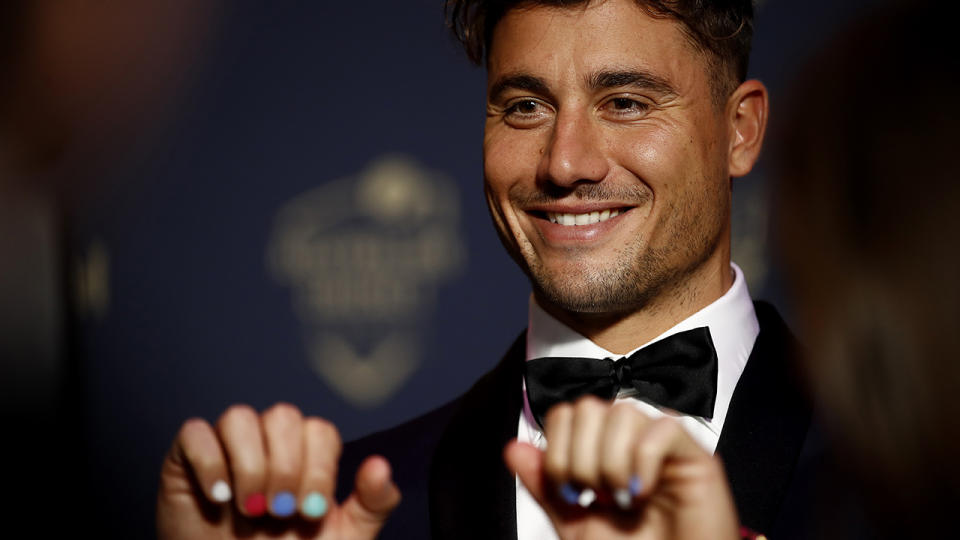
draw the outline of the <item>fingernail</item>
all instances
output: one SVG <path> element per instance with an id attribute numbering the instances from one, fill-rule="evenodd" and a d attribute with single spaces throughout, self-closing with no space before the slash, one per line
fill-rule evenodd
<path id="1" fill-rule="evenodd" d="M 642 483 L 640 478 L 638 475 L 634 475 L 630 478 L 628 487 L 631 497 L 636 497 L 640 492 L 642 488 Z"/>
<path id="2" fill-rule="evenodd" d="M 293 514 L 296 510 L 296 499 L 291 492 L 283 491 L 274 495 L 271 506 L 272 513 L 276 516 L 281 517 L 287 517 Z"/>
<path id="3" fill-rule="evenodd" d="M 305 498 L 302 503 L 301 510 L 304 515 L 310 518 L 321 518 L 327 513 L 327 502 L 325 497 L 321 494 L 317 492 L 310 492 Z"/>
<path id="4" fill-rule="evenodd" d="M 564 483 L 560 489 L 560 495 L 568 504 L 573 505 L 578 503 L 580 496 L 580 491 L 575 488 L 569 483 Z"/>
<path id="5" fill-rule="evenodd" d="M 617 488 L 613 493 L 613 497 L 618 507 L 623 510 L 627 510 L 631 507 L 633 498 L 628 488 Z"/>
<path id="6" fill-rule="evenodd" d="M 252 517 L 257 517 L 263 515 L 266 511 L 266 498 L 264 494 L 260 493 L 254 493 L 247 497 L 244 502 L 244 509 L 247 514 Z"/>
<path id="7" fill-rule="evenodd" d="M 222 503 L 228 502 L 232 496 L 231 490 L 228 484 L 222 480 L 217 480 L 211 488 L 211 497 L 213 501 Z"/>

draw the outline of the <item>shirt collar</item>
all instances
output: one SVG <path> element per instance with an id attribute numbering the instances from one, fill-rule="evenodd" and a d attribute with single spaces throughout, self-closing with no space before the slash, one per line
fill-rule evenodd
<path id="1" fill-rule="evenodd" d="M 748 359 L 759 331 L 759 325 L 747 286 L 741 270 L 736 264 L 730 263 L 734 276 L 733 284 L 723 296 L 655 338 L 641 345 L 626 355 L 613 354 L 559 321 L 542 309 L 531 296 L 529 304 L 529 320 L 527 338 L 526 360 L 544 357 L 574 357 L 619 359 L 649 344 L 683 331 L 705 326 L 709 327 L 718 357 L 718 381 L 715 411 L 712 420 L 704 422 L 718 435 L 722 427 L 733 391 Z"/>

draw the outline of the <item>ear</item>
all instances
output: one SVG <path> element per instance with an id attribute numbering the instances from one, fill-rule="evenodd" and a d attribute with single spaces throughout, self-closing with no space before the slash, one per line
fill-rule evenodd
<path id="1" fill-rule="evenodd" d="M 731 176 L 738 177 L 747 175 L 758 159 L 765 133 L 769 110 L 768 92 L 765 86 L 759 80 L 747 80 L 735 90 L 728 101 L 727 114 L 731 131 L 729 154 L 729 171 Z"/>

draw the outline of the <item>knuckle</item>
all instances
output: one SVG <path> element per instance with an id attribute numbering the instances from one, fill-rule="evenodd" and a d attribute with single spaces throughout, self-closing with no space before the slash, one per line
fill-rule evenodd
<path id="1" fill-rule="evenodd" d="M 256 411 L 248 405 L 244 404 L 234 404 L 226 409 L 218 421 L 218 425 L 222 426 L 239 422 L 256 421 L 257 417 Z"/>
<path id="2" fill-rule="evenodd" d="M 625 403 L 619 403 L 612 406 L 609 411 L 604 422 L 604 430 L 608 433 L 620 433 L 626 430 L 633 429 L 637 422 L 636 417 L 640 415 L 633 405 Z"/>
<path id="3" fill-rule="evenodd" d="M 333 423 L 325 419 L 317 417 L 308 417 L 304 422 L 304 429 L 313 437 L 320 440 L 329 441 L 339 449 L 342 445 L 342 440 L 338 430 Z"/>
<path id="4" fill-rule="evenodd" d="M 575 404 L 576 409 L 578 413 L 584 412 L 591 413 L 608 407 L 607 403 L 592 395 L 587 395 L 578 399 Z"/>
<path id="5" fill-rule="evenodd" d="M 552 424 L 564 421 L 572 416 L 573 412 L 573 406 L 568 403 L 561 403 L 550 408 L 544 418 L 544 424 Z"/>
<path id="6" fill-rule="evenodd" d="M 184 421 L 179 431 L 178 436 L 181 440 L 184 440 L 198 435 L 207 429 L 207 423 L 203 418 L 193 417 L 195 418 L 190 418 Z"/>
<path id="7" fill-rule="evenodd" d="M 303 427 L 307 440 L 315 441 L 326 448 L 335 458 L 339 457 L 340 453 L 343 449 L 343 441 L 340 437 L 340 432 L 334 424 L 328 420 L 314 416 L 312 416 L 303 420 Z"/>
<path id="8" fill-rule="evenodd" d="M 190 418 L 183 423 L 177 436 L 184 457 L 194 469 L 201 473 L 216 467 L 221 463 L 219 454 L 211 450 L 205 442 L 206 435 L 210 428 L 205 420 L 198 418 Z"/>
<path id="9" fill-rule="evenodd" d="M 619 402 L 611 406 L 610 415 L 618 419 L 628 419 L 640 415 L 639 411 L 632 404 L 625 402 Z"/>
<path id="10" fill-rule="evenodd" d="M 660 433 L 662 437 L 669 439 L 674 437 L 683 429 L 678 421 L 670 417 L 663 417 L 656 420 L 651 428 L 656 430 Z"/>
<path id="11" fill-rule="evenodd" d="M 266 419 L 281 421 L 296 421 L 302 417 L 300 410 L 295 406 L 289 403 L 283 402 L 278 402 L 265 411 L 263 416 Z"/>

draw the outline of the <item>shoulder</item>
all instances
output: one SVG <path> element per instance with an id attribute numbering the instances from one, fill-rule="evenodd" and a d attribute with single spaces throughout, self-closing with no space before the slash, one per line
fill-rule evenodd
<path id="1" fill-rule="evenodd" d="M 766 334 L 766 337 L 774 339 L 783 345 L 795 348 L 799 347 L 799 343 L 782 316 L 775 306 L 765 301 L 757 300 L 753 302 L 755 311 L 760 328 L 761 334 Z"/>

